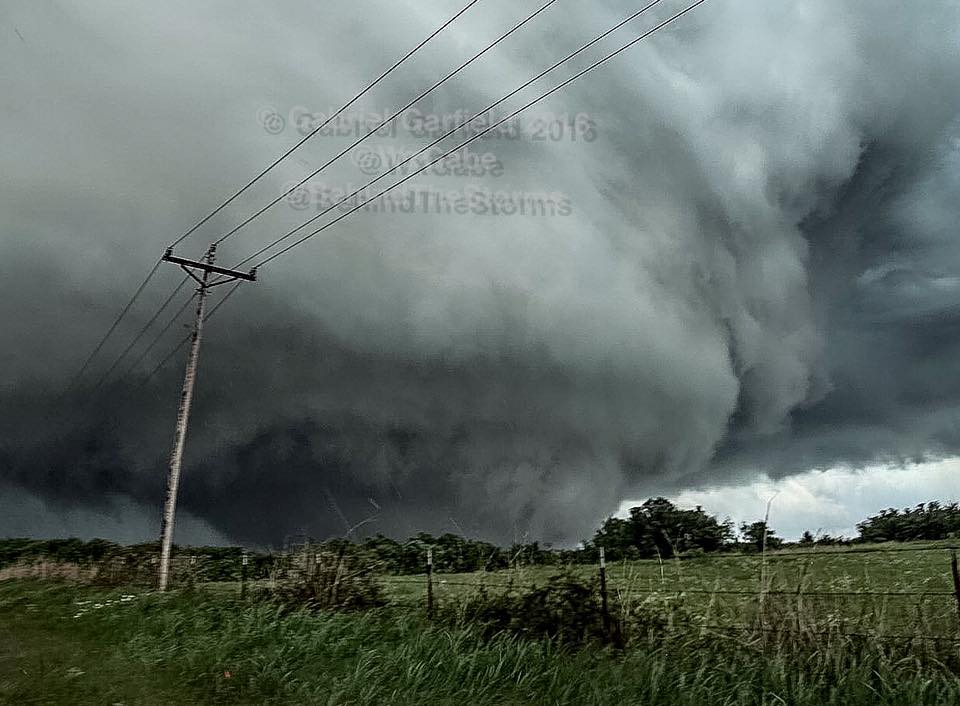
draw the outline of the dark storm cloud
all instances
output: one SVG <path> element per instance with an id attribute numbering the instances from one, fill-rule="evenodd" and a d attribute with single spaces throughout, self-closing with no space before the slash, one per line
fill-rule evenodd
<path id="1" fill-rule="evenodd" d="M 823 265 L 813 269 L 813 291 L 823 312 L 821 319 L 829 326 L 825 362 L 832 388 L 821 399 L 792 411 L 788 432 L 762 439 L 741 430 L 732 434 L 719 456 L 722 466 L 770 470 L 774 475 L 841 464 L 857 466 L 883 459 L 896 463 L 953 454 L 957 451 L 958 354 L 960 350 L 960 281 L 957 277 L 958 255 L 954 231 L 946 215 L 956 210 L 955 195 L 960 182 L 960 161 L 953 124 L 948 126 L 923 149 L 867 148 L 855 174 L 826 211 L 811 217 L 804 226 L 811 245 L 811 260 Z"/>
<path id="2" fill-rule="evenodd" d="M 955 3 L 926 4 L 923 14 L 895 3 L 771 3 L 710 1 L 679 24 L 543 104 L 554 114 L 589 113 L 599 128 L 594 142 L 481 142 L 503 161 L 505 175 L 487 188 L 566 193 L 573 209 L 566 217 L 359 214 L 270 266 L 211 323 L 204 347 L 182 489 L 182 508 L 233 540 L 277 543 L 287 533 L 457 531 L 498 539 L 577 540 L 624 497 L 723 481 L 753 469 L 776 473 L 956 451 L 957 250 L 949 229 L 956 222 L 958 13 Z M 159 500 L 179 381 L 179 361 L 142 387 L 134 380 L 64 393 L 66 383 L 162 247 L 300 136 L 290 127 L 273 136 L 255 122 L 263 107 L 325 109 L 338 104 L 457 9 L 459 2 L 362 3 L 340 10 L 305 3 L 272 10 L 260 5 L 59 5 L 13 4 L 4 11 L 29 40 L 3 42 L 1 207 L 4 263 L 1 479 L 5 486 L 59 508 L 133 507 L 150 514 Z M 424 110 L 478 109 L 634 10 L 625 2 L 563 7 L 563 0 L 523 35 L 424 104 Z M 371 111 L 396 107 L 534 8 L 521 3 L 488 0 L 363 103 Z M 188 256 L 288 183 L 320 165 L 343 142 L 319 137 L 181 250 Z M 226 243 L 220 258 L 228 264 L 312 214 L 282 205 Z M 179 276 L 166 268 L 122 333 L 132 335 Z M 321 177 L 327 185 L 361 184 L 364 176 L 346 159 Z M 464 188 L 452 178 L 422 177 L 416 183 L 436 190 Z M 120 335 L 90 377 L 123 348 Z M 387 146 L 423 144 L 406 135 Z"/>

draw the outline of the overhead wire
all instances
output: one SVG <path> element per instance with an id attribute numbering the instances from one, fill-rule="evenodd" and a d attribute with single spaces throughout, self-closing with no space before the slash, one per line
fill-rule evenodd
<path id="1" fill-rule="evenodd" d="M 661 22 L 624 45 L 593 63 L 497 122 L 398 181 L 336 218 L 258 263 L 257 268 L 264 266 L 311 238 L 359 210 L 368 204 L 421 173 L 451 154 L 476 140 L 595 69 L 694 9 L 707 0 L 698 0 L 669 18 Z M 549 68 L 492 106 L 494 107 L 562 64 L 598 42 L 640 14 L 661 1 L 655 0 L 642 9 Z M 324 213 L 320 213 L 296 229 L 278 239 L 240 263 L 238 267 L 279 244 Z M 152 378 L 189 339 L 187 335 L 160 362 L 146 378 L 145 382 Z M 204 322 L 212 317 L 230 298 L 240 286 L 239 281 L 205 317 Z M 362 191 L 366 186 L 325 211 L 326 213 Z M 552 2 L 540 8 L 539 13 L 549 6 Z M 370 182 L 375 183 L 387 173 Z M 493 108 L 488 107 L 479 115 Z M 538 13 L 534 13 L 525 22 Z"/>
<path id="2" fill-rule="evenodd" d="M 93 350 L 85 360 L 83 364 L 70 383 L 69 387 L 72 388 L 80 381 L 91 363 L 126 316 L 143 291 L 156 273 L 162 261 L 163 260 L 157 260 L 141 283 L 136 289 L 131 297 L 106 332 L 101 338 Z"/>
<path id="3" fill-rule="evenodd" d="M 255 268 L 260 268 L 351 215 L 395 188 L 417 176 L 450 155 L 475 141 L 580 78 L 686 14 L 707 1 L 697 0 L 681 11 L 580 71 L 561 83 L 490 126 L 429 162 L 370 198 L 363 201 L 331 221 L 256 264 Z M 242 262 L 243 264 L 281 243 L 308 224 L 362 192 L 366 187 L 362 187 L 295 229 L 270 244 Z"/>
<path id="4" fill-rule="evenodd" d="M 188 334 L 182 338 L 156 366 L 152 370 L 143 380 L 142 384 L 149 382 L 190 339 L 193 334 Z M 204 315 L 203 322 L 205 323 L 229 300 L 242 284 L 242 280 L 238 280 L 208 313 Z"/>
<path id="5" fill-rule="evenodd" d="M 281 194 L 215 241 L 218 246 L 247 225 L 330 166 L 363 142 L 394 121 L 406 111 L 509 37 L 558 1 L 549 0 L 547 2 L 466 61 L 429 87 L 392 114 L 325 163 Z"/>
<path id="6" fill-rule="evenodd" d="M 296 150 L 344 112 L 363 96 L 371 90 L 390 74 L 475 5 L 480 0 L 472 0 L 465 6 L 386 70 L 364 88 L 338 110 L 330 115 L 320 124 L 241 188 L 174 241 L 169 247 L 174 248 L 186 239 L 218 213 L 246 191 Z"/>
<path id="7" fill-rule="evenodd" d="M 166 299 L 154 314 L 140 330 L 128 345 L 114 361 L 112 365 L 106 370 L 92 389 L 96 390 L 104 383 L 124 359 L 132 350 L 167 308 L 176 296 L 191 278 L 189 276 L 185 276 Z"/>
<path id="8" fill-rule="evenodd" d="M 133 372 L 159 342 L 162 337 L 179 318 L 189 306 L 198 294 L 194 291 L 189 298 L 185 301 L 177 312 L 169 319 L 167 323 L 152 340 L 133 363 L 127 368 L 123 375 L 124 379 L 130 376 Z"/>
<path id="9" fill-rule="evenodd" d="M 359 210 L 369 203 L 421 173 L 449 155 L 476 140 L 541 101 L 683 16 L 707 0 L 698 0 L 685 8 L 579 72 L 547 92 L 534 99 L 509 115 L 429 163 L 328 223 L 260 262 L 254 267 L 258 268 L 265 265 Z M 348 196 L 292 231 L 274 241 L 236 265 L 235 269 L 240 267 L 279 244 L 311 222 L 361 192 L 367 185 Z M 582 47 L 575 52 L 540 74 L 540 77 L 602 39 L 660 1 L 655 0 L 644 8 Z M 188 340 L 184 338 L 156 368 L 147 379 L 153 376 Z M 224 299 L 205 319 L 212 317 L 225 300 Z M 371 181 L 376 183 L 385 174 Z M 533 82 L 536 78 L 523 85 L 525 86 Z"/>
<path id="10" fill-rule="evenodd" d="M 169 249 L 176 247 L 247 190 L 331 122 L 337 118 L 427 44 L 481 0 L 470 0 L 467 4 L 367 85 L 345 104 L 259 173 L 242 187 L 170 244 Z M 162 261 L 162 259 L 156 261 L 147 275 L 86 359 L 68 386 L 72 389 L 83 377 L 90 365 L 127 315 L 157 271 Z M 96 388 L 107 378 L 103 377 Z M 119 359 L 110 369 L 119 364 Z"/>

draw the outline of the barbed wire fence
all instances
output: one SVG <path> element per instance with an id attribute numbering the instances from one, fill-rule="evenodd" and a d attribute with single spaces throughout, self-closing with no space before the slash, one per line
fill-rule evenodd
<path id="1" fill-rule="evenodd" d="M 960 645 L 960 574 L 957 563 L 957 547 L 932 546 L 928 547 L 888 547 L 786 551 L 778 553 L 701 555 L 681 563 L 696 562 L 697 566 L 716 560 L 755 561 L 758 578 L 762 562 L 844 558 L 851 556 L 940 552 L 948 555 L 943 564 L 945 581 L 952 584 L 952 589 L 822 589 L 805 587 L 803 571 L 795 589 L 772 588 L 761 582 L 756 589 L 668 585 L 661 574 L 662 584 L 643 586 L 627 577 L 609 577 L 601 548 L 599 561 L 595 565 L 595 584 L 605 634 L 615 619 L 608 607 L 611 603 L 622 606 L 632 598 L 642 597 L 647 601 L 659 599 L 679 606 L 692 597 L 710 599 L 705 614 L 675 623 L 701 632 L 788 635 L 812 639 L 834 638 L 898 642 L 922 641 Z M 448 578 L 437 572 L 432 554 L 422 576 L 382 576 L 381 580 L 387 588 L 409 587 L 421 589 L 406 597 L 416 605 L 418 593 L 426 603 L 428 615 L 435 613 L 437 602 L 466 600 L 474 592 L 493 590 L 508 592 L 533 591 L 545 587 L 545 581 L 502 580 L 503 572 L 491 572 L 491 578 L 481 575 L 475 580 L 455 574 Z M 753 613 L 753 620 L 722 622 L 710 613 L 725 613 L 730 617 Z M 944 632 L 936 635 L 928 629 L 934 619 Z M 891 621 L 900 628 L 897 632 L 884 631 L 882 626 Z M 892 612 L 888 601 L 902 601 L 905 605 Z M 812 602 L 831 602 L 827 610 L 818 610 Z M 925 606 L 936 602 L 938 609 L 931 618 Z M 719 598 L 735 599 L 724 606 L 715 605 Z M 584 577 L 583 564 L 574 565 Z M 911 622 L 914 629 L 905 632 Z"/>
<path id="2" fill-rule="evenodd" d="M 861 547 L 779 551 L 765 554 L 723 553 L 671 558 L 660 563 L 656 578 L 631 576 L 637 562 L 623 562 L 619 572 L 610 573 L 601 549 L 598 563 L 561 565 L 527 564 L 522 571 L 517 568 L 467 573 L 443 573 L 435 547 L 424 547 L 423 574 L 379 574 L 378 579 L 396 605 L 422 606 L 428 618 L 434 618 L 440 606 L 476 597 L 479 592 L 497 591 L 519 593 L 543 589 L 549 582 L 548 568 L 592 583 L 606 635 L 631 606 L 662 610 L 669 616 L 671 628 L 685 627 L 702 633 L 793 636 L 803 639 L 833 639 L 945 643 L 960 649 L 960 571 L 956 555 L 960 547 L 939 545 L 916 547 Z M 935 580 L 944 587 L 871 588 L 867 577 L 862 588 L 807 587 L 806 567 L 816 561 L 876 556 L 943 553 L 943 575 L 931 574 L 925 580 Z M 246 598 L 249 586 L 269 565 L 272 578 L 285 577 L 304 547 L 290 546 L 266 558 L 238 549 L 229 580 L 239 580 L 240 598 Z M 227 580 L 221 573 L 214 578 L 205 557 L 183 552 L 175 560 L 181 585 Z M 802 562 L 794 588 L 774 587 L 774 578 L 785 578 L 769 572 L 770 562 Z M 730 561 L 739 563 L 737 575 L 724 576 L 725 569 L 712 573 L 703 570 L 714 563 Z M 389 561 L 373 561 L 370 571 L 384 571 Z M 844 572 L 832 578 L 851 582 L 852 572 Z M 669 580 L 662 568 L 671 564 L 677 568 Z M 756 582 L 756 587 L 729 587 L 729 583 L 743 584 Z M 527 569 L 535 569 L 539 580 L 530 580 Z M 706 578 L 712 580 L 713 586 L 701 585 Z M 761 566 L 769 566 L 762 580 Z"/>

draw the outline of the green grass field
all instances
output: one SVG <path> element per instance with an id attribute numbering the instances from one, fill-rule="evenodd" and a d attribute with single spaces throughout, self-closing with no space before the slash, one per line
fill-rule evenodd
<path id="1" fill-rule="evenodd" d="M 724 626 L 751 624 L 761 618 L 775 625 L 814 631 L 833 630 L 874 635 L 919 635 L 954 638 L 960 635 L 947 542 L 858 546 L 854 551 L 839 548 L 800 553 L 788 550 L 767 555 L 708 555 L 701 558 L 659 562 L 655 560 L 611 563 L 606 568 L 610 601 L 632 605 L 654 604 L 678 609 L 697 624 Z M 459 601 L 484 586 L 494 593 L 506 586 L 542 585 L 558 570 L 553 567 L 528 567 L 507 571 L 436 575 L 433 583 L 436 601 Z M 383 577 L 387 593 L 395 604 L 412 606 L 425 603 L 425 576 Z M 569 572 L 585 579 L 597 579 L 597 567 L 574 565 Z M 757 616 L 762 586 L 765 615 Z"/>
<path id="2" fill-rule="evenodd" d="M 919 598 L 915 592 L 952 590 L 948 551 L 847 553 L 825 551 L 800 558 L 766 557 L 764 576 L 769 591 L 800 592 L 800 598 L 768 593 L 767 623 L 791 629 L 799 615 L 802 640 L 762 631 L 727 633 L 701 626 L 745 623 L 755 614 L 756 596 L 728 595 L 720 591 L 759 591 L 759 557 L 711 557 L 679 562 L 637 562 L 609 567 L 611 592 L 673 612 L 677 603 L 699 629 L 678 622 L 650 640 L 638 640 L 622 650 L 596 644 L 575 648 L 502 634 L 484 638 L 474 625 L 429 623 L 423 615 L 423 577 L 382 577 L 392 605 L 358 614 L 315 613 L 238 599 L 237 585 L 215 584 L 159 595 L 141 588 L 104 589 L 45 581 L 13 580 L 0 583 L 0 704 L 518 704 L 960 704 L 960 646 L 950 641 L 868 639 L 848 633 L 960 636 L 955 601 L 950 597 Z M 534 568 L 492 573 L 435 576 L 437 604 L 455 605 L 477 589 L 459 584 L 544 583 L 553 569 Z M 910 596 L 813 597 L 815 591 L 897 592 Z M 574 567 L 586 577 L 594 573 L 591 567 Z M 812 625 L 831 629 L 814 634 Z"/>

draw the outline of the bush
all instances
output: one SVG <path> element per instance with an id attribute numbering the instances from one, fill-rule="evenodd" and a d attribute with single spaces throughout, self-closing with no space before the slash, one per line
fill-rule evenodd
<path id="1" fill-rule="evenodd" d="M 386 605 L 382 591 L 372 571 L 373 565 L 345 553 L 342 548 L 337 554 L 326 551 L 312 551 L 308 550 L 289 557 L 289 565 L 285 568 L 284 577 L 277 580 L 274 587 L 266 590 L 262 596 L 279 600 L 283 603 L 293 607 L 307 607 L 313 609 L 349 611 L 357 611 Z"/>
<path id="2" fill-rule="evenodd" d="M 605 639 L 600 603 L 596 586 L 563 573 L 550 578 L 545 586 L 519 593 L 511 589 L 493 596 L 483 587 L 457 607 L 441 609 L 439 616 L 449 622 L 462 623 L 479 623 L 487 637 L 497 633 L 506 632 L 533 639 L 547 638 L 563 644 L 581 644 Z"/>

